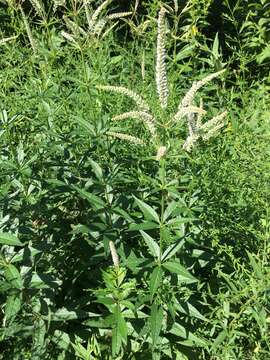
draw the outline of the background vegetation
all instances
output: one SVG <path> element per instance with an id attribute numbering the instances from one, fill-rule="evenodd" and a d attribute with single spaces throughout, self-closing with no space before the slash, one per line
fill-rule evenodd
<path id="1" fill-rule="evenodd" d="M 0 359 L 10 360 L 43 359 L 249 359 L 268 360 L 270 355 L 270 301 L 269 236 L 270 232 L 269 179 L 269 119 L 270 5 L 268 0 L 138 1 L 107 1 L 99 14 L 94 11 L 103 3 L 99 1 L 30 1 L 0 0 L 0 245 Z M 133 108 L 134 102 L 123 95 L 101 91 L 99 85 L 121 85 L 135 91 L 145 99 L 161 120 L 165 115 L 158 105 L 155 84 L 156 41 L 158 12 L 162 4 L 167 9 L 166 42 L 170 98 L 168 110 L 173 113 L 193 82 L 222 69 L 227 71 L 200 91 L 205 107 L 212 116 L 225 109 L 229 112 L 220 135 L 197 145 L 190 153 L 181 149 L 187 134 L 184 120 L 171 134 L 166 159 L 156 160 L 156 150 L 142 124 L 131 120 L 115 123 L 111 118 Z M 141 146 L 107 136 L 108 130 L 135 135 L 144 140 L 148 146 Z M 111 257 L 113 242 L 121 264 Z M 127 14 L 113 15 L 120 12 L 131 12 Z"/>

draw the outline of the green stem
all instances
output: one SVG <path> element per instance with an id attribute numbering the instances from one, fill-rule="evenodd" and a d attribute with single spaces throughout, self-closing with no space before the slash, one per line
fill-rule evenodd
<path id="1" fill-rule="evenodd" d="M 87 71 L 86 66 L 85 59 L 82 47 L 81 48 L 81 44 L 79 47 L 81 56 L 82 66 L 83 66 L 84 78 L 85 84 L 87 84 L 88 80 Z"/>
<path id="2" fill-rule="evenodd" d="M 166 174 L 166 162 L 165 158 L 162 158 L 160 161 L 160 171 L 161 191 L 161 203 L 160 222 L 160 238 L 159 242 L 160 252 L 159 263 L 161 263 L 161 259 L 163 251 L 163 234 L 162 232 L 164 224 L 164 220 L 165 202 L 165 198 L 166 194 L 165 194 Z"/>
<path id="3" fill-rule="evenodd" d="M 178 24 L 178 20 L 177 15 L 175 15 L 174 22 L 174 37 L 173 54 L 173 60 L 176 61 L 177 49 L 177 36 Z"/>
<path id="4" fill-rule="evenodd" d="M 269 212 L 267 208 L 266 211 L 266 222 L 265 227 L 264 242 L 263 259 L 263 266 L 265 266 L 266 265 L 268 260 L 267 261 L 268 255 L 268 248 L 267 250 L 268 245 L 269 233 L 270 233 L 269 228 Z"/>

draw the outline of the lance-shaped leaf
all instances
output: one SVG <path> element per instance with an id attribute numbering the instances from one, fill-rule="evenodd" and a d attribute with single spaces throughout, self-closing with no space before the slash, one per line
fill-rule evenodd
<path id="1" fill-rule="evenodd" d="M 23 282 L 20 274 L 17 268 L 13 265 L 12 264 L 8 264 L 6 267 L 5 272 L 4 274 L 7 281 L 14 287 L 18 289 L 22 289 L 23 287 Z"/>
<path id="2" fill-rule="evenodd" d="M 150 322 L 150 328 L 151 336 L 154 348 L 156 345 L 157 341 L 159 337 L 162 326 L 163 315 L 163 311 L 162 307 L 154 303 L 151 307 Z"/>
<path id="3" fill-rule="evenodd" d="M 173 261 L 169 261 L 167 262 L 162 264 L 162 266 L 170 272 L 178 275 L 181 281 L 181 282 L 190 283 L 196 282 L 198 281 L 194 276 L 190 274 L 190 272 L 177 262 Z"/>
<path id="4" fill-rule="evenodd" d="M 154 221 L 158 223 L 159 223 L 159 217 L 155 210 L 150 206 L 141 200 L 137 198 L 134 196 L 136 204 L 137 204 L 143 213 L 146 220 Z"/>
<path id="5" fill-rule="evenodd" d="M 184 339 L 184 341 L 179 342 L 187 346 L 196 346 L 203 347 L 208 345 L 207 341 L 204 339 L 200 338 L 190 331 L 191 330 L 178 323 L 174 323 L 170 331 L 169 330 L 170 333 L 180 337 Z"/>
<path id="6" fill-rule="evenodd" d="M 99 209 L 105 207 L 105 204 L 102 199 L 101 199 L 97 196 L 89 192 L 74 185 L 71 185 L 71 189 L 72 188 L 77 191 L 80 196 L 85 199 L 89 201 L 90 204 Z"/>
<path id="7" fill-rule="evenodd" d="M 168 260 L 174 255 L 182 248 L 185 243 L 185 239 L 183 238 L 180 239 L 180 240 L 175 243 L 171 245 L 166 249 L 162 255 L 162 256 L 161 260 L 164 261 L 164 260 Z"/>
<path id="8" fill-rule="evenodd" d="M 118 305 L 117 305 L 114 312 L 114 317 L 115 325 L 112 331 L 112 350 L 113 356 L 117 355 L 119 352 L 121 348 L 122 343 L 126 344 L 127 340 L 127 325 L 125 320 L 121 312 L 120 306 Z"/>
<path id="9" fill-rule="evenodd" d="M 144 239 L 153 257 L 154 256 L 156 258 L 160 258 L 160 248 L 159 246 L 152 237 L 143 231 L 141 230 L 140 232 Z"/>
<path id="10" fill-rule="evenodd" d="M 153 271 L 150 278 L 149 290 L 150 290 L 151 301 L 152 301 L 155 294 L 161 282 L 162 278 L 163 271 L 161 267 L 159 266 L 157 266 Z"/>
<path id="11" fill-rule="evenodd" d="M 8 245 L 13 246 L 24 246 L 24 245 L 15 235 L 8 233 L 0 233 L 0 244 Z"/>

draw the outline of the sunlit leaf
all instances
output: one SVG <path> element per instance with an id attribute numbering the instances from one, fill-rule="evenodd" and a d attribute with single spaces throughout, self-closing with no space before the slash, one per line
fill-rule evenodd
<path id="1" fill-rule="evenodd" d="M 96 134 L 95 133 L 95 129 L 91 123 L 90 125 L 90 121 L 85 120 L 82 118 L 77 116 L 76 118 L 75 116 L 75 121 L 78 122 L 79 125 L 89 133 L 92 135 Z"/>
<path id="2" fill-rule="evenodd" d="M 173 244 L 168 247 L 164 252 L 161 259 L 162 261 L 170 259 L 173 256 L 182 248 L 185 243 L 185 239 L 180 239 L 180 240 Z"/>
<path id="3" fill-rule="evenodd" d="M 159 337 L 162 326 L 163 315 L 163 311 L 162 307 L 154 303 L 151 307 L 150 322 L 150 331 L 153 344 L 153 346 L 155 346 Z"/>
<path id="4" fill-rule="evenodd" d="M 52 335 L 52 340 L 56 345 L 57 347 L 61 349 L 66 350 L 70 347 L 71 343 L 70 337 L 66 332 L 59 330 L 55 330 L 53 336 Z"/>
<path id="5" fill-rule="evenodd" d="M 146 221 L 139 224 L 130 224 L 129 229 L 130 231 L 147 230 L 155 229 L 159 227 L 159 224 L 152 222 L 148 221 Z"/>
<path id="6" fill-rule="evenodd" d="M 89 192 L 74 185 L 71 185 L 72 188 L 77 191 L 80 196 L 88 201 L 89 201 L 90 204 L 99 209 L 105 207 L 105 205 L 104 201 L 97 196 Z"/>
<path id="7" fill-rule="evenodd" d="M 166 208 L 164 212 L 163 219 L 164 222 L 169 218 L 172 213 L 177 207 L 178 206 L 177 202 L 173 201 L 174 202 L 170 202 L 170 203 L 167 208 Z"/>
<path id="8" fill-rule="evenodd" d="M 22 289 L 23 287 L 23 282 L 20 274 L 16 267 L 12 264 L 8 264 L 5 269 L 5 277 L 8 282 L 10 282 L 11 285 L 18 289 Z"/>
<path id="9" fill-rule="evenodd" d="M 122 342 L 126 343 L 127 339 L 127 327 L 126 322 L 122 315 L 121 310 L 119 305 L 118 304 L 115 308 L 114 315 L 115 325 L 112 331 L 112 352 L 114 356 L 118 354 L 121 348 Z"/>
<path id="10" fill-rule="evenodd" d="M 31 359 L 35 360 L 39 360 L 41 356 L 45 354 L 46 349 L 45 338 L 47 330 L 46 323 L 44 320 L 39 317 L 35 320 L 34 327 L 35 330 L 33 334 L 33 342 L 31 352 Z"/>
<path id="11" fill-rule="evenodd" d="M 208 345 L 207 341 L 197 336 L 192 332 L 191 332 L 189 328 L 187 328 L 182 325 L 178 323 L 174 322 L 173 326 L 172 327 L 169 332 L 174 335 L 180 337 L 184 339 L 182 340 L 188 340 L 184 342 L 186 346 L 203 346 L 203 347 Z"/>
<path id="12" fill-rule="evenodd" d="M 91 159 L 87 160 L 89 161 L 92 168 L 96 176 L 99 180 L 102 180 L 103 174 L 102 167 L 101 169 L 100 165 L 93 160 Z"/>
<path id="13" fill-rule="evenodd" d="M 15 235 L 8 233 L 0 233 L 0 244 L 8 245 L 13 246 L 24 246 L 24 245 Z"/>
<path id="14" fill-rule="evenodd" d="M 144 239 L 151 253 L 154 257 L 159 258 L 160 256 L 160 250 L 159 246 L 152 237 L 148 235 L 148 234 L 141 230 L 140 232 Z"/>
<path id="15" fill-rule="evenodd" d="M 163 272 L 161 267 L 160 266 L 156 266 L 153 271 L 150 278 L 149 291 L 150 289 L 151 301 L 152 301 L 154 294 L 155 296 L 156 291 L 159 286 L 162 279 L 162 274 Z"/>
<path id="16" fill-rule="evenodd" d="M 257 278 L 260 279 L 264 278 L 264 276 L 262 270 L 260 266 L 255 259 L 255 258 L 252 254 L 247 251 L 247 252 L 249 259 L 250 264 Z"/>
<path id="17" fill-rule="evenodd" d="M 9 322 L 12 321 L 21 308 L 21 298 L 20 294 L 14 294 L 7 297 L 5 308 L 5 318 L 7 323 L 11 323 Z"/>
<path id="18" fill-rule="evenodd" d="M 194 276 L 190 274 L 190 272 L 183 267 L 183 266 L 178 263 L 174 261 L 168 261 L 170 262 L 163 263 L 162 266 L 168 270 L 170 272 L 178 275 L 180 279 L 180 281 L 188 283 L 196 282 L 198 281 Z"/>
<path id="19" fill-rule="evenodd" d="M 222 345 L 222 342 L 226 339 L 227 335 L 228 335 L 226 330 L 222 330 L 219 334 L 214 341 L 212 345 L 212 349 L 213 349 L 217 348 L 221 343 Z"/>
<path id="20" fill-rule="evenodd" d="M 207 320 L 190 302 L 186 301 L 178 301 L 178 302 L 174 304 L 176 310 L 189 316 L 190 317 L 195 317 L 204 321 L 208 321 Z"/>
<path id="21" fill-rule="evenodd" d="M 97 317 L 101 315 L 99 314 L 93 313 L 80 310 L 69 310 L 65 308 L 60 308 L 62 309 L 59 309 L 55 312 L 50 314 L 50 320 L 53 321 L 67 321 L 77 319 L 82 319 L 90 317 Z"/>
<path id="22" fill-rule="evenodd" d="M 159 223 L 159 217 L 155 210 L 150 206 L 141 200 L 135 197 L 134 196 L 135 200 L 136 204 L 137 204 L 143 213 L 146 220 L 153 221 Z"/>
<path id="23" fill-rule="evenodd" d="M 29 288 L 41 289 L 52 288 L 57 288 L 61 285 L 62 281 L 57 279 L 53 276 L 49 274 L 39 274 L 33 273 L 30 279 L 26 281 L 27 284 Z"/>

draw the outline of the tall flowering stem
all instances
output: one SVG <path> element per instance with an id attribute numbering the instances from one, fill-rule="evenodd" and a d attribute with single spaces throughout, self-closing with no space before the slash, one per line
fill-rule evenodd
<path id="1" fill-rule="evenodd" d="M 225 72 L 225 69 L 222 70 L 215 73 L 211 74 L 199 81 L 194 82 L 191 88 L 190 89 L 186 94 L 179 105 L 179 106 L 178 110 L 182 109 L 180 108 L 191 106 L 195 96 L 198 90 L 201 88 L 206 84 L 211 81 L 215 78 L 221 75 L 221 74 Z"/>
<path id="2" fill-rule="evenodd" d="M 114 266 L 117 268 L 119 268 L 119 258 L 114 244 L 113 241 L 110 241 L 109 244 L 111 254 Z"/>
<path id="3" fill-rule="evenodd" d="M 140 111 L 129 111 L 131 112 L 124 113 L 119 115 L 112 118 L 113 121 L 124 120 L 128 118 L 132 118 L 141 120 L 145 125 L 153 137 L 156 137 L 157 133 L 156 132 L 155 122 L 157 121 L 152 117 L 152 115 L 146 112 Z"/>
<path id="4" fill-rule="evenodd" d="M 21 12 L 22 16 L 22 17 L 24 24 L 28 37 L 30 44 L 34 53 L 35 55 L 37 51 L 37 48 L 36 43 L 32 34 L 32 32 L 27 18 L 21 5 L 19 5 L 19 8 Z"/>
<path id="5" fill-rule="evenodd" d="M 96 23 L 97 20 L 102 11 L 113 1 L 111 0 L 105 0 L 94 12 L 92 16 L 92 19 L 91 19 L 93 23 Z"/>
<path id="6" fill-rule="evenodd" d="M 100 90 L 118 93 L 126 96 L 133 100 L 137 108 L 133 110 L 117 115 L 112 118 L 113 121 L 124 120 L 130 118 L 141 121 L 151 136 L 146 142 L 137 137 L 127 134 L 109 131 L 105 133 L 109 136 L 130 142 L 136 145 L 145 145 L 150 142 L 154 144 L 157 150 L 156 159 L 161 164 L 165 166 L 164 159 L 167 152 L 167 145 L 170 138 L 170 134 L 168 125 L 177 126 L 183 117 L 185 117 L 188 133 L 182 148 L 188 152 L 192 150 L 200 139 L 206 141 L 217 133 L 224 125 L 224 118 L 228 115 L 226 111 L 217 115 L 210 120 L 203 123 L 202 119 L 206 112 L 203 108 L 203 104 L 201 100 L 199 108 L 195 103 L 195 97 L 198 91 L 205 85 L 222 74 L 226 69 L 211 74 L 198 81 L 195 81 L 180 102 L 176 113 L 166 122 L 162 121 L 166 112 L 162 112 L 162 119 L 156 118 L 151 112 L 150 107 L 140 94 L 122 86 L 96 86 Z M 165 31 L 166 25 L 166 18 L 165 20 L 166 11 L 164 7 L 160 8 L 158 19 L 157 50 L 156 57 L 156 86 L 160 104 L 163 109 L 167 109 L 169 92 L 168 87 L 166 69 L 166 53 L 165 49 L 166 41 Z"/>
<path id="7" fill-rule="evenodd" d="M 138 138 L 127 134 L 115 132 L 109 131 L 107 131 L 106 134 L 112 137 L 127 141 L 131 143 L 133 143 L 137 145 L 144 145 L 144 142 L 140 139 Z"/>
<path id="8" fill-rule="evenodd" d="M 158 26 L 157 47 L 156 70 L 156 80 L 157 90 L 161 106 L 164 110 L 167 106 L 168 98 L 169 93 L 168 88 L 166 69 L 166 53 L 165 46 L 166 42 L 165 29 L 165 16 L 166 10 L 162 7 L 159 13 L 158 22 Z"/>
<path id="9" fill-rule="evenodd" d="M 133 91 L 121 86 L 103 86 L 99 85 L 101 86 L 97 86 L 98 89 L 106 91 L 113 92 L 117 93 L 122 94 L 132 99 L 140 110 L 147 112 L 149 111 L 149 107 L 147 103 L 142 99 L 142 97 Z"/>

